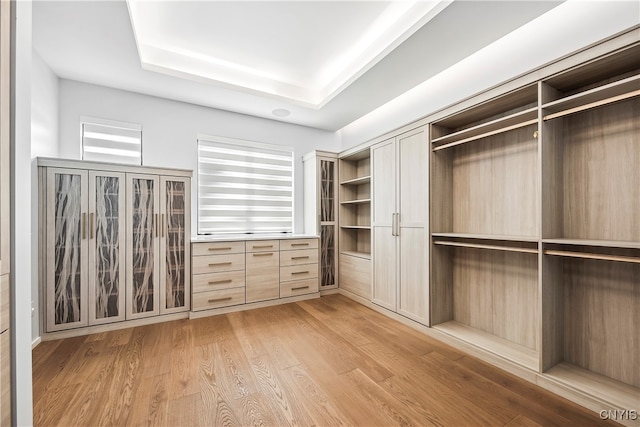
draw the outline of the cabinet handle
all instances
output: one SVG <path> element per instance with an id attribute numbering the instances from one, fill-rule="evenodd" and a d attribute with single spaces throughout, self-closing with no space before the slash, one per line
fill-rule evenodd
<path id="1" fill-rule="evenodd" d="M 308 271 L 301 271 L 297 272 L 292 272 L 291 275 L 307 274 L 310 272 Z"/>
<path id="2" fill-rule="evenodd" d="M 253 255 L 254 257 L 259 256 L 271 256 L 275 253 L 271 252 L 266 252 L 268 253 L 254 253 Z"/>
<path id="3" fill-rule="evenodd" d="M 158 215 L 156 212 L 155 217 L 154 225 L 155 229 L 155 237 L 158 237 Z"/>
<path id="4" fill-rule="evenodd" d="M 274 246 L 272 245 L 255 245 L 254 244 L 253 249 L 266 248 L 271 248 Z"/>
<path id="5" fill-rule="evenodd" d="M 232 300 L 232 297 L 226 297 L 222 298 L 210 299 L 209 298 L 208 303 L 212 303 L 226 301 Z"/>
<path id="6" fill-rule="evenodd" d="M 310 257 L 308 256 L 294 256 L 296 257 L 291 257 L 292 260 L 303 259 L 307 259 Z"/>
<path id="7" fill-rule="evenodd" d="M 307 289 L 310 287 L 308 286 L 303 286 L 299 287 L 295 287 L 291 288 L 291 291 L 294 291 Z"/>
<path id="8" fill-rule="evenodd" d="M 233 263 L 231 262 L 222 262 L 218 263 L 209 263 L 208 266 L 211 267 L 226 265 L 230 265 Z"/>
<path id="9" fill-rule="evenodd" d="M 227 279 L 225 280 L 209 281 L 208 284 L 211 285 L 222 284 L 227 283 L 231 283 L 232 281 L 231 279 Z"/>
<path id="10" fill-rule="evenodd" d="M 303 243 L 293 243 L 291 244 L 292 248 L 294 246 L 307 246 L 310 244 L 307 242 Z"/>
<path id="11" fill-rule="evenodd" d="M 229 247 L 211 247 L 207 249 L 209 250 L 208 251 L 228 250 L 230 250 L 233 248 Z"/>
<path id="12" fill-rule="evenodd" d="M 92 239 L 94 238 L 94 213 L 90 213 L 89 216 L 89 238 Z"/>
<path id="13" fill-rule="evenodd" d="M 161 214 L 161 237 L 165 238 L 165 214 Z"/>
<path id="14" fill-rule="evenodd" d="M 86 237 L 86 213 L 82 213 L 82 222 L 81 226 L 82 232 L 81 230 L 82 238 L 83 239 L 87 238 Z"/>
<path id="15" fill-rule="evenodd" d="M 392 213 L 392 222 L 391 227 L 392 236 L 395 236 L 395 232 L 396 218 L 396 214 L 394 213 Z"/>

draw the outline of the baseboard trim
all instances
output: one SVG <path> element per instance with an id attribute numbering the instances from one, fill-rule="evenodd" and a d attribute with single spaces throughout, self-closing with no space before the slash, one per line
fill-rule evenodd
<path id="1" fill-rule="evenodd" d="M 41 337 L 39 336 L 32 341 L 32 350 L 36 348 L 42 341 Z"/>

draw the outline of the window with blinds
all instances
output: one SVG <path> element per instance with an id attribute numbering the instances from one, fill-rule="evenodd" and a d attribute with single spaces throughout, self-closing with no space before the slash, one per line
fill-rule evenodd
<path id="1" fill-rule="evenodd" d="M 124 123 L 93 120 L 89 119 L 89 121 L 82 121 L 82 154 L 84 160 L 138 165 L 142 165 L 142 127 L 138 125 Z"/>
<path id="2" fill-rule="evenodd" d="M 291 233 L 293 229 L 293 149 L 286 147 L 214 137 L 199 137 L 198 142 L 198 234 L 271 233 Z"/>

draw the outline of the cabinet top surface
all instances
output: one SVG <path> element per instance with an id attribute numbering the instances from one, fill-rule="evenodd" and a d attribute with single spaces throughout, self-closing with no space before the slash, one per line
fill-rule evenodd
<path id="1" fill-rule="evenodd" d="M 256 234 L 252 235 L 244 234 L 227 234 L 223 235 L 199 235 L 191 237 L 191 243 L 227 241 L 238 241 L 261 240 L 274 240 L 297 239 L 312 238 L 316 239 L 320 236 L 309 234 Z"/>
<path id="2" fill-rule="evenodd" d="M 43 157 L 37 157 L 37 167 L 52 167 L 99 170 L 123 172 L 145 173 L 158 174 L 163 174 L 179 176 L 192 177 L 194 171 L 187 169 L 183 169 L 157 166 L 141 165 L 133 165 L 91 161 L 87 161 L 75 159 L 49 158 Z"/>

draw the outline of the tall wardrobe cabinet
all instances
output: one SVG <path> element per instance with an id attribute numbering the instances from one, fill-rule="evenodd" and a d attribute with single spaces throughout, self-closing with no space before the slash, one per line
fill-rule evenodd
<path id="1" fill-rule="evenodd" d="M 429 174 L 429 152 L 427 127 L 421 127 L 374 145 L 371 150 L 372 182 L 373 287 L 372 302 L 426 325 L 429 323 L 429 293 L 428 288 L 429 266 L 428 260 L 429 234 L 428 178 Z"/>
<path id="2" fill-rule="evenodd" d="M 40 173 L 40 220 L 43 231 L 40 245 L 41 257 L 40 274 L 46 310 L 44 329 L 46 333 L 189 310 L 189 284 L 190 272 L 188 240 L 190 236 L 189 217 L 190 183 L 189 172 L 135 167 L 65 160 L 39 159 Z"/>

